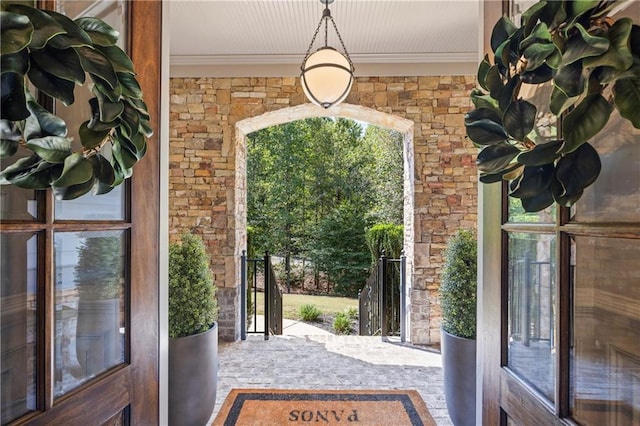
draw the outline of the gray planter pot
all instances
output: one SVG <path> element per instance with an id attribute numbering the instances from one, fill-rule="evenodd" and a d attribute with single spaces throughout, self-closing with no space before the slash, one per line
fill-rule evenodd
<path id="1" fill-rule="evenodd" d="M 178 426 L 201 426 L 206 424 L 214 409 L 216 399 L 218 360 L 218 327 L 216 322 L 211 329 L 203 333 L 169 340 L 169 425 Z"/>
<path id="2" fill-rule="evenodd" d="M 476 426 L 475 414 L 476 392 L 476 340 L 463 338 L 452 335 L 441 329 L 441 346 L 446 404 L 451 420 L 455 426 Z"/>

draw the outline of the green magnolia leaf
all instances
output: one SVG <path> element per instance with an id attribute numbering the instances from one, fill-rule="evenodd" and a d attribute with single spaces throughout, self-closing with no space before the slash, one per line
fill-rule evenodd
<path id="1" fill-rule="evenodd" d="M 149 116 L 147 105 L 141 99 L 127 98 L 126 101 L 128 103 L 138 111 L 141 117 L 147 120 L 150 120 L 150 114 Z"/>
<path id="2" fill-rule="evenodd" d="M 494 27 L 492 31 L 491 40 L 491 49 L 495 52 L 501 44 L 505 42 L 512 34 L 516 32 L 517 28 L 507 16 L 502 16 L 498 21 Z"/>
<path id="3" fill-rule="evenodd" d="M 498 111 L 498 105 L 497 100 L 493 99 L 490 95 L 486 94 L 481 91 L 476 89 L 472 89 L 470 96 L 473 103 L 477 110 L 482 108 L 493 109 Z"/>
<path id="4" fill-rule="evenodd" d="M 19 142 L 15 140 L 4 139 L 0 139 L 0 159 L 8 158 L 14 155 L 17 151 L 19 146 Z"/>
<path id="5" fill-rule="evenodd" d="M 92 189 L 92 193 L 96 195 L 106 194 L 114 189 L 113 185 L 116 179 L 115 170 L 108 160 L 106 160 L 102 155 L 98 154 L 90 158 L 93 168 L 93 173 L 96 179 L 96 181 Z"/>
<path id="6" fill-rule="evenodd" d="M 115 89 L 118 84 L 118 78 L 111 63 L 107 57 L 102 53 L 99 50 L 83 46 L 76 48 L 83 68 L 88 73 L 98 77 L 108 84 L 111 89 Z"/>
<path id="7" fill-rule="evenodd" d="M 535 25 L 532 32 L 520 42 L 519 49 L 523 51 L 530 47 L 537 44 L 548 44 L 552 43 L 552 37 L 547 25 L 542 22 L 540 22 Z"/>
<path id="8" fill-rule="evenodd" d="M 64 159 L 64 167 L 60 177 L 52 182 L 51 185 L 59 188 L 64 188 L 79 184 L 84 183 L 91 179 L 93 175 L 93 169 L 90 161 L 83 157 L 82 153 L 74 153 Z"/>
<path id="9" fill-rule="evenodd" d="M 630 18 L 622 18 L 615 22 L 607 34 L 610 44 L 609 49 L 602 55 L 596 57 L 592 57 L 584 59 L 584 67 L 609 66 L 619 70 L 627 70 L 633 63 L 633 56 L 630 47 L 630 39 L 633 22 Z"/>
<path id="10" fill-rule="evenodd" d="M 485 81 L 487 73 L 491 66 L 488 54 L 486 54 L 484 58 L 480 63 L 478 69 L 477 76 L 477 80 L 481 87 L 486 90 L 489 90 L 486 85 Z"/>
<path id="11" fill-rule="evenodd" d="M 139 132 L 146 137 L 151 137 L 153 134 L 153 130 L 150 125 L 149 120 L 143 119 L 140 120 Z"/>
<path id="12" fill-rule="evenodd" d="M 0 98 L 1 102 L 0 107 L 0 118 L 12 121 L 18 121 L 26 119 L 30 114 L 26 106 L 25 90 L 24 85 L 24 79 L 21 75 L 11 72 L 0 74 Z"/>
<path id="13" fill-rule="evenodd" d="M 518 92 L 522 82 L 520 78 L 516 75 L 510 79 L 502 90 L 498 99 L 499 106 L 501 111 L 505 111 L 514 100 Z"/>
<path id="14" fill-rule="evenodd" d="M 628 69 L 623 71 L 618 70 L 612 67 L 602 66 L 598 67 L 592 72 L 591 77 L 596 79 L 600 83 L 598 84 L 606 85 L 622 79 L 636 79 L 640 78 L 640 56 L 638 61 L 634 61 L 633 65 Z"/>
<path id="15" fill-rule="evenodd" d="M 516 179 L 510 182 L 509 187 L 510 190 L 509 195 L 516 198 L 529 198 L 536 197 L 548 189 L 553 181 L 555 169 L 553 164 L 547 164 L 542 166 L 524 167 L 524 172 Z"/>
<path id="16" fill-rule="evenodd" d="M 47 14 L 41 10 L 29 6 L 18 4 L 11 4 L 7 6 L 7 10 L 10 12 L 27 16 L 34 29 L 29 46 L 32 49 L 38 49 L 43 48 L 50 39 L 57 35 L 65 32 L 65 30 L 53 19 Z"/>
<path id="17" fill-rule="evenodd" d="M 57 200 L 72 200 L 77 198 L 90 192 L 94 185 L 94 179 L 91 178 L 86 181 L 81 183 L 64 187 L 52 187 L 53 193 Z"/>
<path id="18" fill-rule="evenodd" d="M 71 155 L 71 140 L 68 138 L 53 136 L 47 136 L 45 137 L 32 139 L 26 142 L 26 146 L 47 162 L 52 163 L 63 163 L 68 156 Z"/>
<path id="19" fill-rule="evenodd" d="M 102 131 L 95 131 L 89 128 L 88 127 L 89 121 L 85 121 L 80 127 L 79 130 L 79 134 L 82 145 L 85 149 L 91 149 L 95 148 L 100 145 L 101 145 L 110 132 L 110 128 Z"/>
<path id="20" fill-rule="evenodd" d="M 524 31 L 523 35 L 526 37 L 532 32 L 534 28 L 537 24 L 539 18 L 543 12 L 545 7 L 547 7 L 547 1 L 540 1 L 533 5 L 522 14 L 521 20 Z"/>
<path id="21" fill-rule="evenodd" d="M 515 139 L 522 142 L 533 129 L 537 111 L 536 106 L 525 100 L 520 99 L 511 103 L 505 112 L 502 121 L 507 132 Z"/>
<path id="22" fill-rule="evenodd" d="M 569 97 L 580 96 L 585 91 L 586 83 L 583 73 L 582 61 L 576 61 L 571 64 L 560 66 L 554 79 L 554 84 L 560 89 Z"/>
<path id="23" fill-rule="evenodd" d="M 590 10 L 594 8 L 599 4 L 600 0 L 575 0 L 570 3 L 570 7 L 569 16 L 576 17 L 581 15 Z"/>
<path id="24" fill-rule="evenodd" d="M 29 78 L 36 87 L 48 95 L 60 100 L 66 107 L 74 103 L 74 93 L 75 83 L 71 81 L 59 78 L 54 75 L 47 72 L 34 62 L 32 62 L 31 67 L 28 73 Z"/>
<path id="25" fill-rule="evenodd" d="M 52 136 L 65 137 L 67 134 L 67 130 L 66 123 L 60 118 L 51 113 L 34 101 L 32 100 L 28 102 L 27 106 L 31 114 L 25 121 L 24 134 L 25 139 L 28 141 L 32 139 L 47 136 Z"/>
<path id="26" fill-rule="evenodd" d="M 82 17 L 75 20 L 75 23 L 89 35 L 94 44 L 101 46 L 110 46 L 116 44 L 120 33 L 107 24 L 99 19 L 91 17 Z"/>
<path id="27" fill-rule="evenodd" d="M 136 109 L 132 108 L 129 104 L 124 104 L 124 110 L 119 120 L 126 122 L 130 131 L 130 135 L 133 136 L 137 135 L 140 124 L 140 117 Z"/>
<path id="28" fill-rule="evenodd" d="M 118 73 L 126 73 L 135 75 L 134 64 L 124 51 L 119 47 L 115 45 L 111 46 L 101 46 L 97 45 L 96 49 L 103 53 L 110 61 L 114 69 Z"/>
<path id="29" fill-rule="evenodd" d="M 91 78 L 94 83 L 95 89 L 101 92 L 105 96 L 112 102 L 118 102 L 123 94 L 122 90 L 123 88 L 121 84 L 117 84 L 113 89 L 109 83 L 105 81 L 98 76 L 91 73 Z"/>
<path id="30" fill-rule="evenodd" d="M 556 175 L 558 182 L 562 185 L 563 191 L 560 195 L 561 197 L 570 198 L 575 195 L 581 194 L 585 188 L 591 185 L 597 178 L 601 169 L 601 163 L 600 158 L 596 150 L 588 143 L 584 143 L 574 151 L 558 160 Z"/>
<path id="31" fill-rule="evenodd" d="M 119 163 L 126 177 L 127 175 L 127 170 L 131 169 L 136 163 L 138 160 L 135 154 L 134 154 L 127 149 L 124 149 L 120 143 L 114 143 L 112 149 L 113 156 L 117 163 Z"/>
<path id="32" fill-rule="evenodd" d="M 516 163 L 496 173 L 481 173 L 479 179 L 480 182 L 485 184 L 492 183 L 500 182 L 504 179 L 508 179 L 507 176 L 517 172 L 519 170 L 523 170 L 524 167 Z"/>
<path id="33" fill-rule="evenodd" d="M 484 108 L 480 108 L 472 110 L 465 115 L 465 124 L 469 124 L 482 119 L 487 119 L 492 121 L 498 124 L 502 124 L 502 120 L 500 116 L 494 109 Z"/>
<path id="34" fill-rule="evenodd" d="M 518 162 L 526 166 L 541 166 L 545 164 L 552 163 L 558 158 L 560 157 L 560 152 L 565 142 L 561 140 L 555 140 L 545 143 L 536 145 L 531 151 L 521 153 L 518 157 Z"/>
<path id="35" fill-rule="evenodd" d="M 87 127 L 92 130 L 96 132 L 100 132 L 105 130 L 109 130 L 119 125 L 119 122 L 115 120 L 110 122 L 102 122 L 100 119 L 100 112 L 99 103 L 97 98 L 92 98 L 88 101 L 91 107 L 92 115 Z M 94 93 L 98 92 L 94 89 Z"/>
<path id="36" fill-rule="evenodd" d="M 500 72 L 498 66 L 494 65 L 490 67 L 487 73 L 485 81 L 489 91 L 491 98 L 498 99 L 502 90 L 504 86 Z"/>
<path id="37" fill-rule="evenodd" d="M 536 195 L 532 197 L 525 197 L 521 198 L 521 204 L 525 212 L 538 212 L 543 210 L 552 205 L 554 201 L 554 197 L 552 192 L 550 188 L 547 188 Z"/>
<path id="38" fill-rule="evenodd" d="M 543 65 L 549 57 L 553 55 L 557 50 L 556 46 L 552 43 L 537 43 L 530 46 L 524 50 L 523 55 L 527 59 L 527 63 L 525 68 L 528 72 L 536 69 Z"/>
<path id="39" fill-rule="evenodd" d="M 111 122 L 117 119 L 123 113 L 124 109 L 124 103 L 121 101 L 116 102 L 112 102 L 104 96 L 104 94 L 94 88 L 94 93 L 98 102 L 100 118 L 100 121 L 105 122 Z"/>
<path id="40" fill-rule="evenodd" d="M 563 23 L 567 17 L 566 6 L 564 1 L 559 1 L 553 0 L 547 2 L 547 6 L 542 10 L 539 17 L 540 21 L 546 23 L 550 30 L 550 31 L 556 29 L 559 25 Z"/>
<path id="41" fill-rule="evenodd" d="M 492 174 L 504 170 L 520 152 L 519 149 L 506 142 L 502 142 L 494 145 L 487 146 L 478 154 L 476 162 L 479 170 L 482 172 Z"/>
<path id="42" fill-rule="evenodd" d="M 609 119 L 611 112 L 611 107 L 605 98 L 599 94 L 593 94 L 588 96 L 569 113 L 568 113 L 563 121 L 562 128 L 565 141 L 565 146 L 562 151 L 564 153 L 569 153 L 575 150 L 585 142 L 594 136 L 605 126 Z"/>
<path id="43" fill-rule="evenodd" d="M 640 129 L 640 78 L 636 78 L 632 79 L 624 79 L 616 81 L 613 87 L 614 98 L 615 104 L 620 113 L 620 115 L 630 121 L 634 127 Z"/>
<path id="44" fill-rule="evenodd" d="M 76 52 L 73 48 L 63 49 L 56 49 L 48 46 L 43 49 L 31 52 L 31 59 L 38 64 L 41 69 L 46 69 L 47 72 L 59 78 L 81 84 L 85 82 L 85 75 Z"/>
<path id="45" fill-rule="evenodd" d="M 34 189 L 45 189 L 49 187 L 51 176 L 55 173 L 54 164 L 46 162 L 36 155 L 19 159 L 14 163 L 4 169 L 0 174 L 0 184 L 5 184 L 9 183 L 21 188 Z"/>
<path id="46" fill-rule="evenodd" d="M 578 97 L 573 97 L 569 98 L 563 91 L 556 86 L 554 86 L 550 98 L 550 110 L 554 115 L 558 116 L 577 101 Z"/>
<path id="47" fill-rule="evenodd" d="M 49 45 L 54 48 L 63 50 L 71 47 L 90 46 L 92 43 L 88 35 L 70 19 L 66 16 L 57 12 L 50 10 L 43 11 L 50 16 L 64 29 L 65 33 L 56 36 L 50 40 Z"/>
<path id="48" fill-rule="evenodd" d="M 571 37 L 569 39 L 566 44 L 566 49 L 562 57 L 563 64 L 567 65 L 584 58 L 602 55 L 602 54 L 608 50 L 610 43 L 608 39 L 604 37 L 594 36 L 588 33 L 588 31 L 579 23 L 574 26 L 578 31 Z"/>
<path id="49" fill-rule="evenodd" d="M 20 14 L 8 12 L 9 11 L 0 11 L 0 53 L 3 55 L 16 53 L 26 48 L 30 44 L 34 29 L 28 17 Z"/>
<path id="50" fill-rule="evenodd" d="M 500 125 L 488 119 L 483 119 L 467 124 L 466 127 L 468 137 L 475 143 L 479 145 L 493 145 L 507 140 L 508 136 L 504 128 Z"/>
<path id="51" fill-rule="evenodd" d="M 540 84 L 548 81 L 552 79 L 554 74 L 554 70 L 549 66 L 547 62 L 534 70 L 528 71 L 523 72 L 520 76 L 520 80 L 524 83 L 531 84 Z M 553 55 L 549 56 L 552 57 Z"/>
<path id="52" fill-rule="evenodd" d="M 24 49 L 16 53 L 10 54 L 2 54 L 0 61 L 0 73 L 12 72 L 20 75 L 24 75 L 27 73 L 29 66 L 29 54 L 27 49 Z"/>
<path id="53" fill-rule="evenodd" d="M 118 72 L 117 75 L 119 81 L 122 86 L 122 91 L 123 95 L 131 98 L 138 99 L 142 99 L 143 94 L 142 90 L 139 84 L 133 75 L 128 73 L 122 73 Z"/>

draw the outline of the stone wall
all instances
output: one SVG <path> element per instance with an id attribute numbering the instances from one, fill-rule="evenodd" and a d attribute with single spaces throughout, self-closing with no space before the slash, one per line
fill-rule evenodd
<path id="1" fill-rule="evenodd" d="M 238 254 L 243 243 L 237 228 L 244 226 L 244 220 L 239 217 L 237 188 L 244 188 L 236 176 L 236 152 L 243 149 L 244 137 L 238 137 L 236 125 L 239 121 L 287 108 L 299 106 L 307 102 L 297 78 L 171 78 L 170 132 L 170 230 L 173 241 L 184 231 L 192 231 L 202 236 L 212 257 L 212 266 L 221 302 L 220 334 L 222 339 L 233 340 L 239 337 L 238 296 Z M 439 342 L 440 311 L 437 291 L 443 251 L 448 237 L 459 228 L 475 229 L 477 208 L 477 172 L 474 160 L 476 150 L 465 138 L 464 115 L 471 107 L 468 95 L 476 83 L 473 76 L 423 77 L 358 77 L 345 104 L 357 105 L 389 115 L 391 123 L 395 118 L 413 121 L 413 246 L 410 323 L 412 343 L 430 344 Z M 327 113 L 318 108 L 319 115 Z"/>

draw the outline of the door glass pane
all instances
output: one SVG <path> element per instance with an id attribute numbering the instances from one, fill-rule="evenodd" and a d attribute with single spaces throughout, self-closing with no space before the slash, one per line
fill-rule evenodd
<path id="1" fill-rule="evenodd" d="M 74 200 L 55 201 L 55 220 L 125 220 L 125 185 L 120 185 L 107 194 L 96 196 L 88 193 Z M 126 1 L 88 1 L 64 0 L 55 2 L 58 11 L 74 19 L 81 16 L 90 16 L 99 18 L 107 23 L 120 33 L 118 44 L 121 48 L 125 48 L 127 39 L 126 24 Z M 77 87 L 75 91 L 75 103 L 66 108 L 61 102 L 55 102 L 55 111 L 67 124 L 69 131 L 68 136 L 74 139 L 74 150 L 78 151 L 82 149 L 79 141 L 78 130 L 81 124 L 91 118 L 91 109 L 88 101 L 95 96 L 90 89 L 91 78 L 87 75 L 87 82 L 84 87 Z M 100 152 L 106 159 L 111 160 L 110 147 L 107 143 Z"/>
<path id="2" fill-rule="evenodd" d="M 572 244 L 573 296 L 573 326 L 571 359 L 571 405 L 573 418 L 583 425 L 640 425 L 640 304 L 640 276 L 638 272 L 638 264 L 640 257 L 640 240 L 585 237 L 574 237 Z"/>
<path id="3" fill-rule="evenodd" d="M 555 282 L 555 239 L 554 235 L 523 233 L 515 233 L 509 235 L 509 268 L 508 345 L 508 367 L 550 400 L 554 400 L 555 372 L 555 335 L 556 313 Z"/>
<path id="4" fill-rule="evenodd" d="M 55 248 L 54 259 L 56 276 L 55 291 L 56 319 L 55 324 L 55 395 L 60 396 L 91 378 L 124 361 L 126 304 L 124 296 L 125 280 L 124 266 L 125 244 L 125 231 L 97 231 L 99 232 L 55 233 Z"/>
<path id="5" fill-rule="evenodd" d="M 582 222 L 640 222 L 640 151 L 638 143 L 640 142 L 640 129 L 635 129 L 628 120 L 621 118 L 618 113 L 614 111 L 609 123 L 593 141 L 594 146 L 600 155 L 602 166 L 601 172 L 595 183 L 586 189 L 581 199 L 577 202 L 572 210 L 572 220 Z"/>
<path id="6" fill-rule="evenodd" d="M 34 221 L 38 219 L 37 191 L 17 187 L 13 185 L 0 185 L 0 220 L 5 221 Z M 9 165 L 21 158 L 26 157 L 31 154 L 27 149 L 19 148 L 17 153 L 7 159 L 0 160 L 0 170 L 4 170 Z M 4 125 L 1 121 L 0 125 Z"/>
<path id="7" fill-rule="evenodd" d="M 37 236 L 31 232 L 21 234 L 4 234 L 0 237 L 1 277 L 0 318 L 0 391 L 1 423 L 5 424 L 31 411 L 36 410 L 36 380 L 37 294 Z"/>

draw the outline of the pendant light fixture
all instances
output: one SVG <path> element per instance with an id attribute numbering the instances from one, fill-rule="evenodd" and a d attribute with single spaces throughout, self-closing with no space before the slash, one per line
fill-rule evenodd
<path id="1" fill-rule="evenodd" d="M 320 0 L 325 6 L 323 14 L 314 34 L 301 66 L 301 83 L 304 93 L 311 102 L 324 108 L 328 108 L 341 102 L 347 97 L 353 83 L 354 68 L 328 6 L 333 0 Z M 328 33 L 329 21 L 331 21 L 343 50 L 343 54 L 328 45 Z M 324 22 L 324 45 L 312 54 L 310 54 L 317 36 Z"/>

